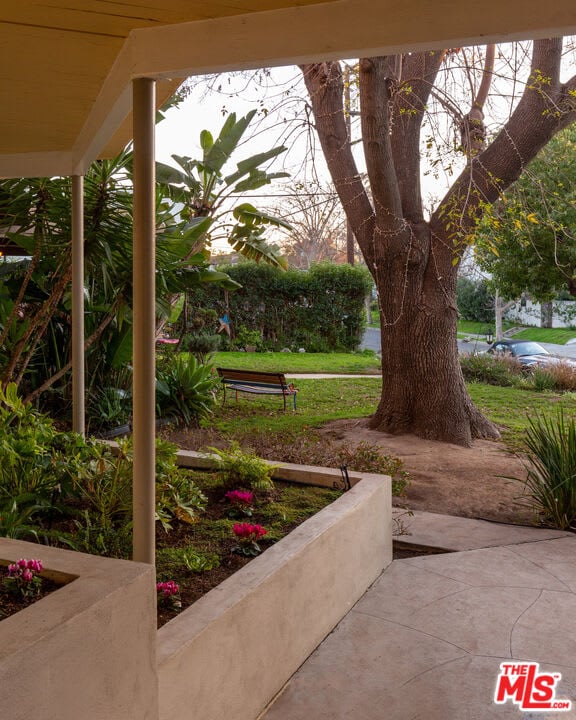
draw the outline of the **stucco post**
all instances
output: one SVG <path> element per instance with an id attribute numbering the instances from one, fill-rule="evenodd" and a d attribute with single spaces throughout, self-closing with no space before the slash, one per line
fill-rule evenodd
<path id="1" fill-rule="evenodd" d="M 133 434 L 134 452 L 133 475 L 133 560 L 153 564 L 155 560 L 155 154 L 154 143 L 155 121 L 155 80 L 147 78 L 133 79 L 133 126 L 134 148 L 133 177 L 134 189 L 133 228 Z"/>
<path id="2" fill-rule="evenodd" d="M 84 227 L 83 176 L 75 174 L 72 178 L 72 378 L 73 430 L 81 435 L 85 434 L 85 364 L 84 341 Z"/>

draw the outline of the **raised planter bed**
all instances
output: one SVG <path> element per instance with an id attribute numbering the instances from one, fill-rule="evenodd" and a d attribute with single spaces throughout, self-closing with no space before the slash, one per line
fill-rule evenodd
<path id="1" fill-rule="evenodd" d="M 392 560 L 391 502 L 390 479 L 377 475 L 365 475 L 363 481 L 321 511 L 164 626 L 158 632 L 159 699 L 161 720 L 189 717 L 192 707 L 195 716 L 210 720 L 232 717 L 236 720 L 255 720 L 300 665 L 330 632 Z"/>

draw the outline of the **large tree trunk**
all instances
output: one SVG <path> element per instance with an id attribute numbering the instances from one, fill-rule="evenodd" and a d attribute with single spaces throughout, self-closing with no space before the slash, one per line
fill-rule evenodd
<path id="1" fill-rule="evenodd" d="M 499 437 L 498 429 L 475 408 L 466 390 L 458 358 L 456 338 L 456 269 L 484 208 L 518 178 L 523 169 L 554 133 L 576 118 L 575 79 L 562 85 L 559 80 L 562 40 L 535 41 L 531 77 L 520 102 L 503 130 L 485 150 L 483 133 L 463 144 L 469 161 L 428 222 L 424 217 L 420 185 L 420 130 L 437 74 L 446 54 L 442 51 L 362 59 L 358 67 L 363 144 L 370 190 L 369 196 L 352 154 L 344 114 L 342 72 L 339 63 L 331 62 L 302 66 L 320 142 L 332 179 L 379 293 L 382 340 L 383 387 L 379 407 L 371 420 L 372 426 L 390 433 L 412 432 L 420 436 L 467 445 L 476 437 Z M 492 60 L 490 54 L 484 66 L 480 90 L 472 100 L 472 108 L 479 116 L 465 116 L 475 131 L 483 128 L 481 113 L 488 91 Z"/>
<path id="2" fill-rule="evenodd" d="M 382 395 L 376 412 L 369 422 L 372 427 L 391 434 L 413 433 L 421 437 L 450 442 L 461 445 L 470 445 L 474 437 L 499 438 L 498 429 L 476 409 L 468 394 L 460 367 L 456 337 L 457 311 L 454 300 L 455 276 L 439 279 L 433 263 L 428 262 L 426 256 L 420 256 L 420 262 L 413 262 L 408 273 L 400 258 L 396 269 L 388 263 L 377 263 L 376 275 L 382 308 L 395 308 L 394 315 L 381 311 L 382 365 Z M 417 230 L 430 242 L 429 229 L 424 225 Z"/>

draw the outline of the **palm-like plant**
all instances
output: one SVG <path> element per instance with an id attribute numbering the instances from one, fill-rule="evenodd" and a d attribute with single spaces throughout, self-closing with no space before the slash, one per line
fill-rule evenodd
<path id="1" fill-rule="evenodd" d="M 70 395 L 67 372 L 70 368 L 71 301 L 68 289 L 71 276 L 71 180 L 64 178 L 7 180 L 0 184 L 0 221 L 4 235 L 26 251 L 29 257 L 19 262 L 1 264 L 3 282 L 0 291 L 0 378 L 3 387 L 14 381 L 29 401 L 33 400 L 51 386 L 59 387 L 59 405 Z M 259 166 L 284 151 L 279 147 L 239 163 L 236 172 L 224 179 L 222 170 L 253 116 L 253 112 L 238 121 L 230 115 L 215 142 L 208 131 L 202 132 L 203 161 L 178 158 L 183 171 L 158 165 L 156 307 L 160 325 L 170 314 L 177 298 L 188 288 L 211 280 L 231 289 L 238 286 L 226 275 L 209 269 L 207 247 L 218 234 L 227 233 L 232 245 L 248 256 L 279 264 L 283 262 L 263 240 L 265 227 L 284 223 L 243 202 L 232 210 L 233 221 L 226 224 L 221 205 L 227 194 L 257 188 L 280 175 L 263 172 Z M 131 152 L 129 148 L 114 159 L 94 163 L 85 176 L 84 189 L 85 224 L 85 343 L 88 389 L 98 395 L 106 386 L 130 390 L 130 375 L 126 371 L 132 355 L 132 215 Z"/>
<path id="2" fill-rule="evenodd" d="M 286 148 L 282 146 L 254 155 L 237 163 L 236 170 L 226 175 L 224 171 L 256 112 L 252 111 L 237 121 L 235 113 L 229 114 L 216 140 L 208 130 L 201 131 L 200 141 L 203 152 L 202 160 L 194 160 L 185 156 L 172 155 L 178 168 L 157 162 L 157 179 L 178 210 L 178 214 L 186 224 L 183 228 L 193 227 L 203 218 L 209 220 L 194 250 L 198 252 L 206 249 L 216 238 L 225 237 L 233 248 L 250 259 L 286 267 L 286 261 L 264 239 L 265 231 L 271 226 L 290 229 L 290 225 L 281 219 L 260 211 L 249 203 L 240 203 L 230 209 L 226 209 L 226 202 L 230 197 L 260 188 L 278 178 L 286 177 L 287 173 L 269 173 L 260 167 L 285 152 Z M 232 215 L 232 222 L 224 222 L 224 217 Z"/>

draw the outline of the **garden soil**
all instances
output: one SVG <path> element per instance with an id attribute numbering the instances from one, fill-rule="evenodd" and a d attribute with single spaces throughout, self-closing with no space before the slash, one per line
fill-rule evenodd
<path id="1" fill-rule="evenodd" d="M 355 446 L 362 442 L 380 446 L 385 453 L 402 459 L 411 479 L 405 497 L 395 500 L 395 504 L 402 505 L 410 509 L 509 523 L 532 525 L 536 523 L 536 518 L 526 499 L 523 482 L 508 478 L 526 478 L 526 471 L 522 459 L 506 450 L 502 442 L 477 439 L 470 448 L 418 438 L 412 435 L 392 436 L 368 429 L 365 420 L 338 420 L 325 425 L 321 433 L 331 440 L 351 446 Z"/>
<path id="2" fill-rule="evenodd" d="M 526 473 L 522 459 L 506 450 L 503 443 L 479 439 L 469 448 L 422 439 L 412 435 L 390 436 L 367 428 L 367 420 L 335 420 L 316 431 L 321 437 L 311 447 L 287 448 L 281 437 L 276 442 L 247 435 L 241 439 L 243 445 L 250 445 L 257 454 L 270 460 L 317 465 L 328 464 L 327 456 L 334 457 L 337 447 L 354 448 L 361 442 L 381 447 L 384 453 L 402 459 L 411 481 L 404 497 L 395 499 L 395 504 L 411 509 L 458 516 L 487 519 L 492 521 L 530 525 L 535 524 L 535 515 L 527 503 L 522 482 L 505 478 L 525 478 Z M 227 447 L 228 443 L 216 432 L 206 429 L 188 429 L 169 432 L 168 438 L 184 449 L 197 450 L 208 446 Z"/>

